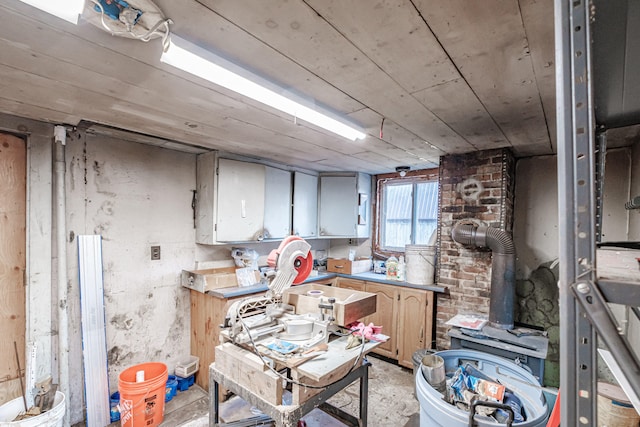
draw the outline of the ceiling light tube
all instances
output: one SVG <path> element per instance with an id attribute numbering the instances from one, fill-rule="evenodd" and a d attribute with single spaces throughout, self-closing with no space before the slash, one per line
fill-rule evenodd
<path id="1" fill-rule="evenodd" d="M 161 61 L 168 64 L 274 108 L 291 115 L 297 119 L 301 119 L 335 133 L 351 140 L 363 139 L 366 135 L 358 129 L 331 116 L 331 112 L 321 112 L 314 108 L 303 104 L 304 100 L 294 100 L 292 95 L 286 96 L 282 95 L 285 89 L 213 53 L 172 34 L 169 44 L 161 57 Z"/>
<path id="2" fill-rule="evenodd" d="M 73 24 L 77 24 L 80 16 L 84 10 L 85 0 L 20 0 L 23 2 L 67 21 Z"/>

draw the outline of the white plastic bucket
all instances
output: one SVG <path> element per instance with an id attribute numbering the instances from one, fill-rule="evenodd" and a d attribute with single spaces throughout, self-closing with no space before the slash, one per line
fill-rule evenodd
<path id="1" fill-rule="evenodd" d="M 434 283 L 436 246 L 418 245 L 406 245 L 405 250 L 406 274 L 406 282 L 417 285 L 430 285 Z"/>
<path id="2" fill-rule="evenodd" d="M 22 397 L 14 399 L 0 406 L 0 427 L 37 427 L 41 426 L 54 427 L 63 427 L 63 419 L 65 412 L 65 396 L 62 392 L 57 391 L 55 396 L 53 408 L 43 414 L 19 421 L 12 421 L 21 413 L 25 412 L 24 407 L 24 402 Z"/>

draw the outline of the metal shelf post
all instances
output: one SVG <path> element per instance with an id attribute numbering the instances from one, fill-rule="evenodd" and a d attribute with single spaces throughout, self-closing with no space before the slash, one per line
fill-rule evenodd
<path id="1" fill-rule="evenodd" d="M 604 163 L 601 163 L 606 143 L 603 134 L 596 150 L 592 78 L 590 23 L 593 11 L 589 0 L 555 0 L 556 83 L 558 139 L 558 178 L 560 251 L 560 384 L 563 397 L 561 401 L 561 426 L 597 426 L 596 400 L 597 396 L 597 335 L 607 346 L 635 393 L 640 394 L 640 367 L 626 340 L 622 337 L 604 296 L 617 294 L 606 289 L 607 282 L 597 283 L 595 254 L 596 250 L 598 214 L 596 188 L 601 188 Z"/>

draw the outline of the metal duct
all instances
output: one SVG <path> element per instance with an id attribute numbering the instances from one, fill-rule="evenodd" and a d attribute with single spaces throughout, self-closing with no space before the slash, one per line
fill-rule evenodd
<path id="1" fill-rule="evenodd" d="M 489 247 L 492 251 L 492 262 L 490 308 L 489 319 L 491 326 L 502 329 L 512 329 L 514 324 L 515 276 L 515 248 L 511 236 L 506 232 L 497 228 L 473 224 L 458 224 L 453 227 L 451 235 L 453 240 L 464 245 L 480 247 Z"/>

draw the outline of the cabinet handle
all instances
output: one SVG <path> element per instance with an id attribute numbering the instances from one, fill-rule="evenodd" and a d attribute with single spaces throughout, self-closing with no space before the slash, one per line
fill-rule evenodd
<path id="1" fill-rule="evenodd" d="M 424 328 L 421 328 L 420 333 L 420 340 L 422 341 L 424 337 Z"/>
<path id="2" fill-rule="evenodd" d="M 246 200 L 242 199 L 244 200 L 241 200 L 241 216 L 242 218 L 246 218 Z"/>

